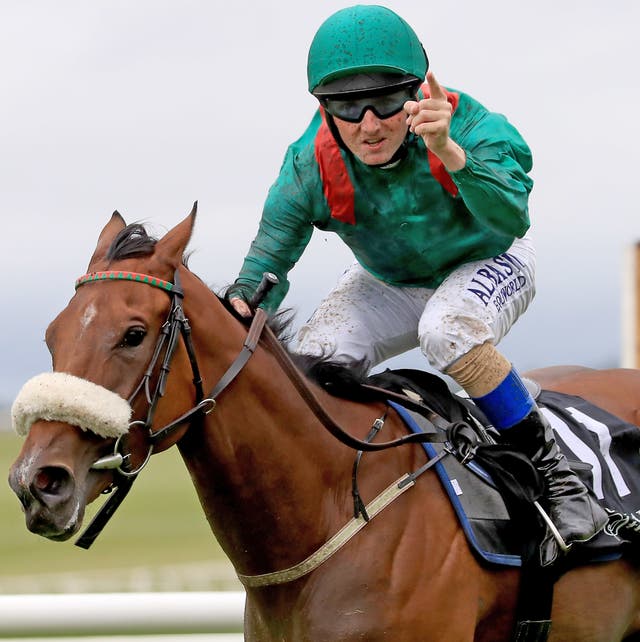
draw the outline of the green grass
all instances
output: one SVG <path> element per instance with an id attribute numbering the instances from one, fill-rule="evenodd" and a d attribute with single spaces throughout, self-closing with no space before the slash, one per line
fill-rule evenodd
<path id="1" fill-rule="evenodd" d="M 211 577 L 211 585 L 196 588 L 212 588 L 229 581 L 233 582 L 230 566 L 209 528 L 188 474 L 176 448 L 154 456 L 140 475 L 129 494 L 89 551 L 73 546 L 73 540 L 66 542 L 53 542 L 27 532 L 19 503 L 6 482 L 9 467 L 18 454 L 22 440 L 11 433 L 0 432 L 0 468 L 5 471 L 0 486 L 0 520 L 2 532 L 0 540 L 0 592 L 6 592 L 22 578 L 33 578 L 29 585 L 35 593 L 41 585 L 46 592 L 56 585 L 55 576 L 80 578 L 85 580 L 90 591 L 94 585 L 100 591 L 99 578 L 108 570 L 112 577 L 108 590 L 124 590 L 132 584 L 131 575 L 149 577 L 165 569 L 162 589 L 180 590 L 189 585 L 180 574 L 180 566 L 195 569 L 212 565 L 222 570 L 225 580 Z M 84 525 L 102 502 L 101 497 L 89 508 Z M 175 588 L 171 584 L 171 574 L 175 574 Z M 120 587 L 116 584 L 118 575 L 123 579 Z"/>

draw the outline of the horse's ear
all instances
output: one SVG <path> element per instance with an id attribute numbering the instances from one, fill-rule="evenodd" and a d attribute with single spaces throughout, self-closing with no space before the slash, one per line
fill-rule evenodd
<path id="1" fill-rule="evenodd" d="M 114 211 L 109 221 L 103 229 L 98 239 L 96 248 L 90 261 L 88 271 L 91 271 L 90 267 L 100 260 L 105 258 L 108 250 L 116 236 L 126 225 L 126 223 L 118 211 Z"/>
<path id="2" fill-rule="evenodd" d="M 184 253 L 192 234 L 195 223 L 197 210 L 197 202 L 196 200 L 189 215 L 180 223 L 172 229 L 161 239 L 157 242 L 153 257 L 160 257 L 165 260 L 175 269 L 180 265 Z"/>

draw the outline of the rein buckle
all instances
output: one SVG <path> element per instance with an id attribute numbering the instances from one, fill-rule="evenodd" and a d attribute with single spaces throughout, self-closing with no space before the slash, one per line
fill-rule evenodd
<path id="1" fill-rule="evenodd" d="M 202 412 L 206 415 L 210 414 L 216 407 L 216 400 L 212 398 L 206 398 L 197 403 L 197 408 L 202 410 Z M 207 409 L 203 410 L 207 405 L 211 406 Z"/>

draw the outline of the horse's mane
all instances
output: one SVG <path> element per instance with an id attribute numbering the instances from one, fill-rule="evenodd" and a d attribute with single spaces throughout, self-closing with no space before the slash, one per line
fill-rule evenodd
<path id="1" fill-rule="evenodd" d="M 293 327 L 294 315 L 292 309 L 282 309 L 270 315 L 268 323 L 270 328 L 288 351 L 295 364 L 311 379 L 333 394 L 352 397 L 359 389 L 366 376 L 366 368 L 364 363 L 346 364 L 333 360 L 330 355 L 314 356 L 297 354 L 289 348 L 293 335 Z M 111 261 L 152 255 L 158 239 L 150 235 L 142 224 L 134 223 L 126 226 L 117 234 L 107 252 L 107 259 Z M 222 290 L 222 294 L 214 293 L 227 310 L 246 325 L 249 321 L 238 314 L 229 302 L 230 295 L 235 292 L 232 284 Z M 187 254 L 182 262 L 187 267 Z"/>
<path id="2" fill-rule="evenodd" d="M 318 356 L 313 355 L 299 354 L 293 351 L 290 346 L 294 336 L 293 324 L 294 320 L 294 311 L 289 308 L 283 308 L 270 315 L 268 321 L 268 326 L 272 330 L 295 364 L 308 378 L 318 384 L 333 395 L 355 399 L 367 399 L 371 396 L 360 386 L 367 377 L 367 364 L 363 361 L 346 364 L 332 358 L 331 353 Z M 223 295 L 219 297 L 226 309 L 243 323 L 248 326 L 250 320 L 239 315 L 228 300 L 237 293 L 237 289 L 232 285 L 226 288 Z"/>

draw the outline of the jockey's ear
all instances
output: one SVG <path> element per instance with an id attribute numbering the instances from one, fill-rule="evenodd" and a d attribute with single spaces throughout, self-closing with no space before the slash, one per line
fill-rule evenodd
<path id="1" fill-rule="evenodd" d="M 159 258 L 163 263 L 167 263 L 174 271 L 181 264 L 183 256 L 193 231 L 195 223 L 197 211 L 197 202 L 196 200 L 189 215 L 180 223 L 173 228 L 161 239 L 157 242 L 154 253 L 154 259 Z"/>
<path id="2" fill-rule="evenodd" d="M 106 257 L 107 252 L 115 237 L 126 225 L 126 223 L 118 211 L 114 211 L 109 221 L 103 229 L 98 239 L 97 244 L 88 266 L 87 272 L 90 272 L 93 265 Z"/>

